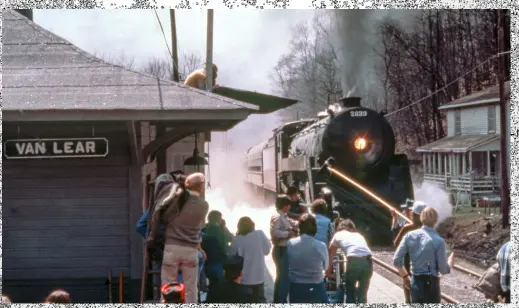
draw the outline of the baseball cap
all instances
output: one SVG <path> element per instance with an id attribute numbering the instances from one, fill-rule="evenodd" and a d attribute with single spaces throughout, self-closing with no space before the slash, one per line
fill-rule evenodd
<path id="1" fill-rule="evenodd" d="M 185 303 L 185 288 L 184 284 L 176 282 L 171 282 L 162 286 L 161 291 L 163 297 L 166 303 Z"/>
<path id="2" fill-rule="evenodd" d="M 411 209 L 411 211 L 418 215 L 420 215 L 423 210 L 427 207 L 425 203 L 421 201 L 415 201 Z"/>

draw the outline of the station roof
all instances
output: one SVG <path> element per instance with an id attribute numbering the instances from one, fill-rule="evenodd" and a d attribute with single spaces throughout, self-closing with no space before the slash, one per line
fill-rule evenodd
<path id="1" fill-rule="evenodd" d="M 481 146 L 492 142 L 499 139 L 501 135 L 493 134 L 488 135 L 468 136 L 455 136 L 447 137 L 417 148 L 415 152 L 422 153 L 448 153 L 452 152 L 459 153 L 466 153 L 471 151 Z"/>
<path id="2" fill-rule="evenodd" d="M 259 107 L 259 111 L 255 113 L 265 114 L 269 113 L 292 106 L 298 102 L 298 100 L 291 99 L 267 94 L 221 86 L 215 86 L 213 89 L 213 93 L 255 105 Z"/>
<path id="3" fill-rule="evenodd" d="M 499 90 L 499 85 L 495 85 L 487 88 L 481 91 L 459 98 L 441 106 L 439 109 L 442 110 L 455 108 L 470 107 L 479 105 L 490 104 L 494 104 L 499 103 L 500 99 Z M 505 99 L 510 99 L 510 81 L 505 81 L 504 86 L 505 92 L 504 90 Z"/>
<path id="4" fill-rule="evenodd" d="M 13 10 L 3 10 L 3 45 L 2 56 L 3 80 L 2 107 L 4 121 L 39 121 L 70 120 L 82 121 L 105 120 L 161 120 L 165 121 L 184 120 L 230 120 L 235 124 L 261 109 L 257 105 L 203 91 L 108 63 L 89 54 L 62 38 L 50 32 Z"/>

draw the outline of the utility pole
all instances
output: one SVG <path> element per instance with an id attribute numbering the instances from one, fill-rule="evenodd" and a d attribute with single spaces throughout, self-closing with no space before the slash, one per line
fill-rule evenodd
<path id="1" fill-rule="evenodd" d="M 505 63 L 505 55 L 503 54 L 505 46 L 504 27 L 505 20 L 504 15 L 504 10 L 500 9 L 498 11 L 498 51 L 500 54 L 498 58 L 498 78 L 499 84 L 500 106 L 500 148 L 501 190 L 501 192 L 502 227 L 505 229 L 509 227 L 510 187 L 509 189 L 508 166 L 508 153 L 507 138 L 506 134 L 507 130 L 507 111 L 509 107 L 506 102 L 504 85 Z"/>
<path id="2" fill-rule="evenodd" d="M 176 31 L 176 26 L 175 11 L 174 9 L 170 9 L 170 19 L 171 29 L 172 51 L 172 63 L 173 67 L 172 76 L 172 80 L 176 82 L 180 82 L 180 79 L 178 65 L 178 51 Z"/>
<path id="3" fill-rule="evenodd" d="M 206 90 L 212 92 L 212 88 L 214 85 L 212 84 L 213 78 L 213 27 L 214 9 L 208 9 L 207 16 L 207 31 L 206 54 Z"/>

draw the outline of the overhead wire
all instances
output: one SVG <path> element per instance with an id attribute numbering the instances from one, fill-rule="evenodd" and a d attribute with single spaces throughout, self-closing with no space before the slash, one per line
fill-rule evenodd
<path id="1" fill-rule="evenodd" d="M 478 65 L 459 77 L 449 83 L 443 87 L 428 95 L 410 104 L 389 113 L 385 114 L 385 117 L 388 117 L 397 113 L 426 100 L 439 92 L 445 90 L 445 89 L 473 72 L 477 69 L 484 65 L 495 58 L 506 54 L 510 54 L 510 51 L 504 51 L 506 52 L 501 52 L 494 55 L 490 57 L 486 60 L 482 62 Z"/>
<path id="2" fill-rule="evenodd" d="M 162 34 L 169 54 L 172 60 L 173 65 L 175 65 L 175 61 L 173 61 L 173 55 L 170 47 L 166 38 L 164 29 L 162 25 L 161 21 L 156 9 L 154 8 L 153 10 L 155 14 L 156 20 L 157 20 Z M 178 64 L 176 68 L 178 71 Z"/>

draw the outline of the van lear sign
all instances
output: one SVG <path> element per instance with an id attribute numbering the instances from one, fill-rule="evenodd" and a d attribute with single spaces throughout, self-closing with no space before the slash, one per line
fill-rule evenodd
<path id="1" fill-rule="evenodd" d="M 108 140 L 105 138 L 69 138 L 67 139 L 30 139 L 8 140 L 4 142 L 4 156 L 8 159 L 32 159 L 55 158 L 87 158 L 106 157 L 108 154 Z"/>

